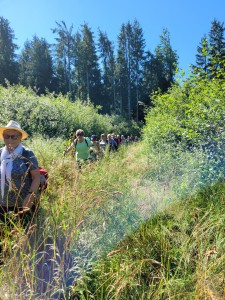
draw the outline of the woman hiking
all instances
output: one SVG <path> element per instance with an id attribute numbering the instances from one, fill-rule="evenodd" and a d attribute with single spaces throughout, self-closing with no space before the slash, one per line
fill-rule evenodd
<path id="1" fill-rule="evenodd" d="M 75 158 L 77 162 L 79 167 L 81 167 L 82 163 L 90 159 L 90 148 L 92 145 L 92 144 L 91 140 L 87 137 L 86 138 L 84 132 L 82 129 L 78 129 L 75 134 L 75 137 L 72 142 L 70 146 L 64 151 L 64 155 L 66 154 L 73 149 L 75 149 Z"/>

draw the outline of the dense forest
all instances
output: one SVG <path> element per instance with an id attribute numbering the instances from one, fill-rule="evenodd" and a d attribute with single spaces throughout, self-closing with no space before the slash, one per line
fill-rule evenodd
<path id="1" fill-rule="evenodd" d="M 0 84 L 5 85 L 7 80 L 12 84 L 17 83 L 35 88 L 38 94 L 42 94 L 48 91 L 57 93 L 68 94 L 71 100 L 79 99 L 92 102 L 102 107 L 102 113 L 116 113 L 124 116 L 129 119 L 143 119 L 144 104 L 151 105 L 150 94 L 159 88 L 165 92 L 174 81 L 175 72 L 178 62 L 177 52 L 172 49 L 169 32 L 165 28 L 160 38 L 160 42 L 153 54 L 145 49 L 145 41 L 143 31 L 137 20 L 132 23 L 123 24 L 119 33 L 116 50 L 113 42 L 109 40 L 106 32 L 99 31 L 96 43 L 92 30 L 87 24 L 83 24 L 77 32 L 73 31 L 73 26 L 69 27 L 63 22 L 56 22 L 56 28 L 51 30 L 55 37 L 55 45 L 50 45 L 44 38 L 40 38 L 35 35 L 31 41 L 26 41 L 20 53 L 16 54 L 18 47 L 14 42 L 15 38 L 14 32 L 8 21 L 1 16 L 0 21 Z"/>
<path id="2" fill-rule="evenodd" d="M 64 22 L 56 23 L 56 45 L 49 45 L 45 40 L 34 37 L 33 41 L 27 41 L 20 55 L 16 54 L 17 48 L 13 31 L 6 20 L 0 17 L 0 123 L 5 124 L 11 119 L 17 120 L 30 136 L 23 144 L 33 150 L 41 166 L 48 170 L 48 187 L 42 196 L 38 213 L 31 225 L 24 230 L 19 214 L 11 214 L 11 226 L 2 226 L 1 233 L 0 295 L 6 300 L 18 299 L 31 300 L 79 300 L 194 299 L 225 299 L 224 283 L 225 279 L 224 232 L 225 208 L 225 116 L 225 48 L 223 23 L 214 19 L 209 33 L 203 37 L 197 49 L 196 63 L 189 78 L 175 78 L 178 55 L 171 47 L 168 30 L 164 30 L 160 44 L 153 54 L 145 50 L 143 34 L 137 21 L 122 26 L 118 41 L 118 51 L 114 58 L 114 49 L 106 34 L 100 33 L 102 43 L 95 43 L 91 29 L 85 24 L 77 34 L 73 35 L 73 26 L 68 29 Z M 122 146 L 114 153 L 105 152 L 104 158 L 79 169 L 72 155 L 63 156 L 63 151 L 69 142 L 68 137 L 75 128 L 83 128 L 88 135 L 112 132 L 128 134 L 130 132 L 141 135 L 140 142 Z M 174 65 L 169 64 L 166 58 L 170 57 L 166 49 L 173 53 Z M 145 118 L 145 123 L 141 130 L 135 120 Z M 131 37 L 143 36 L 139 45 Z M 41 76 L 51 74 L 46 80 Z M 104 44 L 101 52 L 98 47 Z M 133 49 L 142 49 L 139 53 Z M 46 72 L 49 65 L 51 72 Z M 139 60 L 141 52 L 143 60 Z"/>
<path id="3" fill-rule="evenodd" d="M 165 27 L 159 38 L 159 43 L 153 53 L 147 49 L 143 31 L 138 21 L 122 24 L 116 43 L 109 40 L 106 32 L 99 30 L 97 34 L 97 42 L 90 27 L 85 23 L 75 33 L 73 26 L 68 27 L 64 21 L 56 22 L 56 27 L 51 31 L 55 38 L 55 44 L 49 44 L 46 39 L 34 35 L 33 39 L 25 42 L 22 50 L 18 53 L 19 48 L 15 41 L 16 37 L 7 19 L 0 17 L 0 84 L 6 85 L 7 81 L 11 84 L 20 84 L 26 87 L 33 87 L 39 95 L 44 94 L 48 91 L 69 96 L 72 102 L 78 99 L 91 102 L 96 106 L 100 106 L 102 113 L 114 113 L 122 115 L 128 119 L 143 120 L 145 108 L 152 105 L 151 94 L 156 91 L 166 92 L 175 81 L 175 75 L 178 68 L 178 52 L 172 48 L 169 31 Z M 204 35 L 197 49 L 195 72 L 213 73 L 217 72 L 224 60 L 224 24 L 214 19 L 208 36 Z"/>

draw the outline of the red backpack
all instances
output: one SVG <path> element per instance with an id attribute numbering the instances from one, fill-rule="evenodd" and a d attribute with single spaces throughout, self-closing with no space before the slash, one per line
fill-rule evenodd
<path id="1" fill-rule="evenodd" d="M 48 177 L 48 173 L 47 170 L 41 167 L 39 167 L 40 175 L 40 184 L 39 189 L 41 192 L 45 191 L 48 185 L 47 181 Z M 25 161 L 26 160 L 25 164 L 26 162 L 26 165 L 28 160 L 29 162 L 28 152 L 24 147 L 23 150 L 22 155 Z"/>
<path id="2" fill-rule="evenodd" d="M 39 189 L 43 192 L 45 190 L 46 190 L 48 184 L 47 181 L 48 177 L 48 173 L 47 170 L 41 167 L 39 167 L 40 173 L 40 184 Z"/>

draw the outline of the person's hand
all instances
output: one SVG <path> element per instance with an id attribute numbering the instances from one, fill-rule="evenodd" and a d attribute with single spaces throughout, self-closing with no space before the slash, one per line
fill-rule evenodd
<path id="1" fill-rule="evenodd" d="M 32 194 L 28 194 L 25 199 L 23 203 L 23 210 L 31 209 L 34 204 L 34 195 Z"/>

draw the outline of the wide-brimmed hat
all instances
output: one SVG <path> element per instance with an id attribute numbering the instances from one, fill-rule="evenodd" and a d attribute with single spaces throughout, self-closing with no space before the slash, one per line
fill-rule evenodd
<path id="1" fill-rule="evenodd" d="M 4 127 L 5 126 L 0 126 L 0 139 L 3 139 L 3 132 L 6 130 L 15 130 L 21 133 L 22 137 L 22 139 L 26 139 L 28 136 L 28 135 L 25 131 L 21 129 L 20 125 L 16 121 L 10 120 L 8 124 Z"/>

